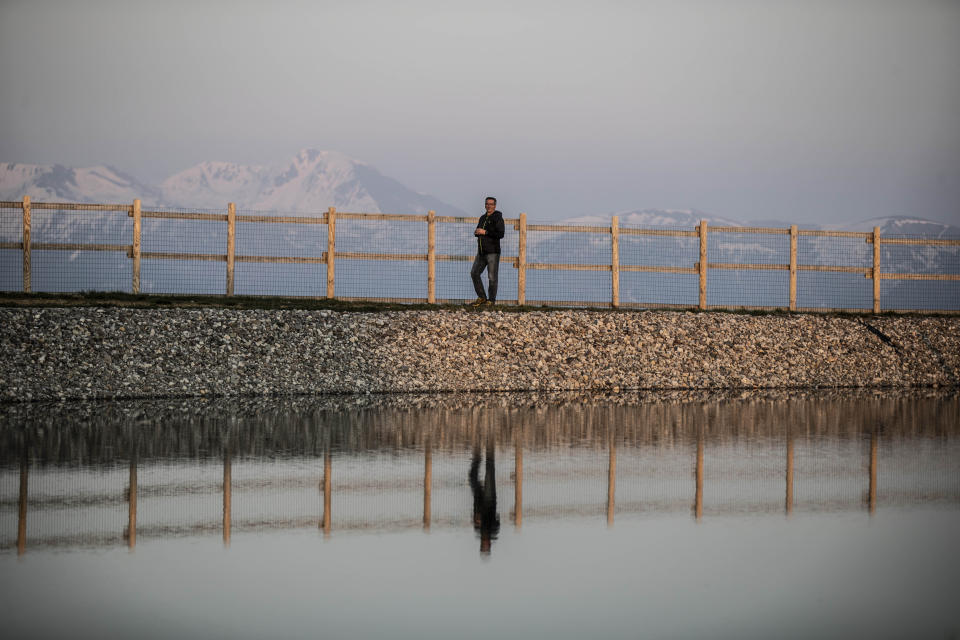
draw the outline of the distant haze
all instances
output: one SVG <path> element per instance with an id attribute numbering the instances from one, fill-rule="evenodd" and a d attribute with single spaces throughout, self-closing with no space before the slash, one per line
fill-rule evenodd
<path id="1" fill-rule="evenodd" d="M 3 0 L 0 17 L 0 162 L 118 167 L 150 185 L 206 160 L 265 166 L 282 162 L 304 148 L 330 149 L 358 158 L 407 186 L 472 213 L 480 213 L 484 195 L 497 195 L 504 213 L 555 219 L 648 208 L 697 209 L 733 219 L 833 223 L 888 216 L 916 216 L 960 224 L 960 2 L 945 0 L 836 0 L 512 2 L 245 1 Z"/>

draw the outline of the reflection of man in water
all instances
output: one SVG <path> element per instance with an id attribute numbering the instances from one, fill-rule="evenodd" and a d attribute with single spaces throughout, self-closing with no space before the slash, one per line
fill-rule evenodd
<path id="1" fill-rule="evenodd" d="M 485 473 L 483 483 L 479 482 L 478 475 L 480 460 L 480 450 L 478 446 L 474 448 L 469 475 L 469 480 L 474 500 L 473 515 L 474 530 L 479 533 L 481 541 L 480 546 L 480 554 L 489 554 L 491 550 L 492 540 L 497 538 L 500 526 L 499 516 L 497 512 L 496 499 L 495 467 L 494 448 L 492 440 L 488 440 L 486 447 Z"/>

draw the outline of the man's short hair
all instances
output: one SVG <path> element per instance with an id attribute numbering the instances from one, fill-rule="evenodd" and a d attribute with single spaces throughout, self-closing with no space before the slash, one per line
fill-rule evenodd
<path id="1" fill-rule="evenodd" d="M 493 201 L 496 206 L 497 202 L 497 198 L 492 196 L 488 196 L 485 198 L 485 202 L 488 200 L 493 200 Z"/>

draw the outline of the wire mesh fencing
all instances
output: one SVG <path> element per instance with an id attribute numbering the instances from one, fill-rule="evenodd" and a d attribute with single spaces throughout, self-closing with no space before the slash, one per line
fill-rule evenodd
<path id="1" fill-rule="evenodd" d="M 679 227 L 624 225 L 621 230 L 619 253 L 620 263 L 620 290 L 621 302 L 631 304 L 674 307 L 693 307 L 698 305 L 698 277 L 695 267 L 699 253 L 699 240 L 693 231 Z M 641 232 L 648 232 L 643 235 L 637 235 Z"/>
<path id="2" fill-rule="evenodd" d="M 326 295 L 327 269 L 325 254 L 328 242 L 328 229 L 323 214 L 306 215 L 292 212 L 269 212 L 241 210 L 237 212 L 235 239 L 235 290 L 236 295 L 307 297 L 322 297 Z M 224 235 L 224 246 L 229 239 Z"/>
<path id="3" fill-rule="evenodd" d="M 808 235 L 801 233 L 797 243 L 797 260 L 800 270 L 797 276 L 797 306 L 801 308 L 825 309 L 871 310 L 873 302 L 872 283 L 867 277 L 872 267 L 872 245 L 866 243 L 867 233 L 854 236 Z"/>
<path id="4" fill-rule="evenodd" d="M 903 235 L 885 237 L 881 245 L 880 262 L 884 274 L 910 274 L 908 278 L 883 278 L 880 284 L 880 300 L 884 310 L 941 309 L 951 311 L 960 311 L 960 246 L 956 244 L 927 244 L 929 237 Z M 945 280 L 944 276 L 953 277 Z"/>
<path id="5" fill-rule="evenodd" d="M 159 209 L 149 212 L 143 221 L 141 234 L 142 259 L 140 293 L 185 294 L 224 294 L 226 277 L 223 262 L 226 253 L 227 233 L 227 222 L 218 218 L 224 217 L 224 211 L 208 209 Z"/>
<path id="6" fill-rule="evenodd" d="M 708 277 L 707 304 L 711 306 L 755 307 L 789 307 L 789 291 L 790 233 L 777 234 L 721 231 L 712 234 L 708 242 L 708 265 L 710 269 Z"/>
<path id="7" fill-rule="evenodd" d="M 597 227 L 567 225 L 560 231 L 551 230 L 548 225 L 534 225 L 528 236 L 526 251 L 528 273 L 526 297 L 531 303 L 552 304 L 609 304 L 611 300 L 612 283 L 611 278 L 611 245 L 609 235 Z"/>
<path id="8" fill-rule="evenodd" d="M 426 297 L 425 292 L 427 280 L 427 225 L 423 222 L 409 223 L 371 218 L 346 217 L 340 214 L 336 224 L 336 296 L 349 298 L 413 299 Z"/>
<path id="9" fill-rule="evenodd" d="M 0 203 L 0 290 L 9 291 L 22 290 L 24 282 L 23 273 L 23 231 L 22 208 L 21 203 Z"/>
<path id="10" fill-rule="evenodd" d="M 473 234 L 476 222 L 447 222 L 437 224 L 435 233 L 436 251 L 438 255 L 444 257 L 436 262 L 435 271 L 436 293 L 437 299 L 448 300 L 468 300 L 474 298 L 475 294 L 469 274 L 477 249 L 477 241 Z M 503 258 L 500 265 L 499 286 L 501 290 L 505 279 Z M 488 286 L 488 276 L 483 276 L 484 287 Z M 499 295 L 501 300 L 507 299 L 507 295 Z M 504 248 L 504 242 L 500 247 Z"/>
<path id="11" fill-rule="evenodd" d="M 0 202 L 0 289 L 8 291 L 130 291 L 134 293 L 278 296 L 407 302 L 458 303 L 475 297 L 470 271 L 477 249 L 474 219 L 429 215 L 319 212 L 309 213 L 243 211 L 158 208 L 144 210 L 134 206 L 96 204 Z M 528 224 L 524 215 L 507 221 L 499 268 L 498 303 L 554 306 L 718 308 L 875 311 L 879 310 L 960 312 L 960 240 L 861 232 L 700 226 L 694 228 L 621 225 Z M 481 277 L 485 290 L 489 284 L 488 272 Z"/>
<path id="12" fill-rule="evenodd" d="M 126 207 L 114 205 L 87 205 L 80 209 L 54 204 L 35 203 L 24 216 L 22 205 L 19 212 L 8 207 L 4 204 L 0 226 L 4 275 L 0 277 L 5 287 L 19 279 L 23 287 L 38 292 L 62 292 L 119 290 L 130 286 L 131 264 L 127 257 L 129 239 L 132 233 L 132 224 L 128 219 Z M 25 244 L 30 244 L 25 256 Z"/>

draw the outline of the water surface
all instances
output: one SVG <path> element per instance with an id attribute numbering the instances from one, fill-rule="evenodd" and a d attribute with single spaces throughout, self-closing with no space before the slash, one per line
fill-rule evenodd
<path id="1" fill-rule="evenodd" d="M 960 433 L 958 396 L 949 393 L 697 395 L 671 394 L 652 396 L 529 395 L 357 397 L 6 406 L 0 416 L 0 594 L 8 637 L 451 637 L 527 636 L 532 637 L 949 637 L 959 631 Z"/>

